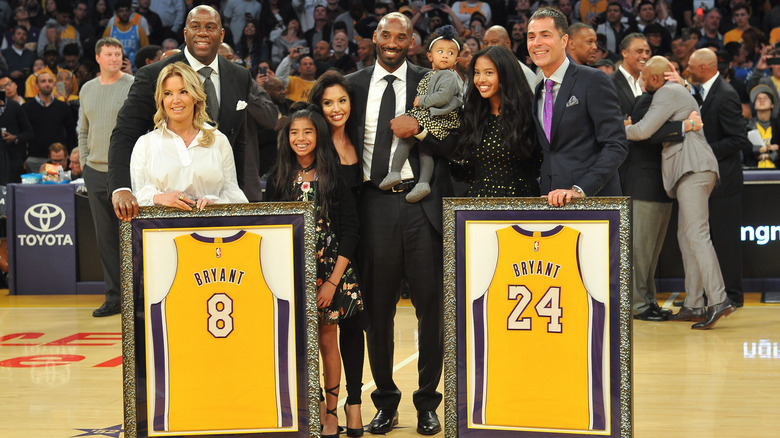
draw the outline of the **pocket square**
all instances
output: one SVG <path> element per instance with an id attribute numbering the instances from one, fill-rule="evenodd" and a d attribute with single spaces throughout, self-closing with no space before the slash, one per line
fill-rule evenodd
<path id="1" fill-rule="evenodd" d="M 241 100 L 240 99 L 237 103 L 236 107 L 236 111 L 239 111 L 244 109 L 247 107 L 247 103 L 245 101 Z"/>
<path id="2" fill-rule="evenodd" d="M 566 105 L 567 108 L 575 105 L 579 104 L 579 100 L 575 97 L 577 96 L 571 96 Z"/>

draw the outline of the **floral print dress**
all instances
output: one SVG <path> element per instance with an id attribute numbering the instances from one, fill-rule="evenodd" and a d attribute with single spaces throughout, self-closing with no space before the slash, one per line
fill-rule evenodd
<path id="1" fill-rule="evenodd" d="M 329 307 L 318 309 L 320 323 L 326 325 L 338 323 L 342 319 L 348 318 L 363 310 L 363 299 L 358 285 L 356 273 L 350 260 L 339 282 Z M 326 218 L 319 218 L 320 208 L 317 205 L 315 215 L 318 219 L 315 227 L 317 267 L 317 287 L 319 288 L 331 275 L 338 259 L 338 252 L 339 242 L 330 220 Z M 308 182 L 294 182 L 295 188 L 295 197 L 297 201 L 315 201 L 317 194 L 317 181 Z"/>

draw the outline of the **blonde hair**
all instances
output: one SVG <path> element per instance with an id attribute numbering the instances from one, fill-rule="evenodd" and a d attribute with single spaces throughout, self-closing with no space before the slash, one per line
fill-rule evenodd
<path id="1" fill-rule="evenodd" d="M 168 118 L 163 104 L 164 96 L 163 83 L 169 78 L 175 76 L 181 77 L 184 84 L 184 89 L 188 92 L 195 102 L 193 114 L 193 125 L 204 133 L 200 142 L 201 146 L 207 147 L 213 144 L 215 139 L 214 132 L 216 129 L 216 122 L 213 123 L 215 127 L 210 129 L 205 127 L 205 123 L 209 122 L 209 117 L 206 111 L 206 95 L 197 73 L 188 65 L 182 62 L 176 62 L 163 68 L 158 77 L 155 95 L 155 101 L 157 110 L 154 116 L 154 122 L 156 130 L 162 128 L 163 123 L 167 122 Z"/>

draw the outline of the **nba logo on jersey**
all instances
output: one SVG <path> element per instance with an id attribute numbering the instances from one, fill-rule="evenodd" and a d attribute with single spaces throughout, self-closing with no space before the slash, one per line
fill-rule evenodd
<path id="1" fill-rule="evenodd" d="M 537 252 L 539 251 L 539 241 L 535 241 L 534 244 L 534 251 Z"/>
<path id="2" fill-rule="evenodd" d="M 220 253 L 222 252 L 220 247 L 217 247 L 215 251 L 216 255 L 216 258 L 221 258 L 222 254 Z"/>

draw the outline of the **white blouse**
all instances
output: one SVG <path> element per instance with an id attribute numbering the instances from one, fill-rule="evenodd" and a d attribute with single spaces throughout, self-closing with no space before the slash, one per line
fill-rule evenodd
<path id="1" fill-rule="evenodd" d="M 153 206 L 153 195 L 179 190 L 194 200 L 205 198 L 218 203 L 245 203 L 249 201 L 238 186 L 234 159 L 232 149 L 226 136 L 218 131 L 214 131 L 215 141 L 210 147 L 204 147 L 199 144 L 204 132 L 200 131 L 188 148 L 182 138 L 164 126 L 140 137 L 134 146 L 130 165 L 132 188 L 140 206 Z"/>

